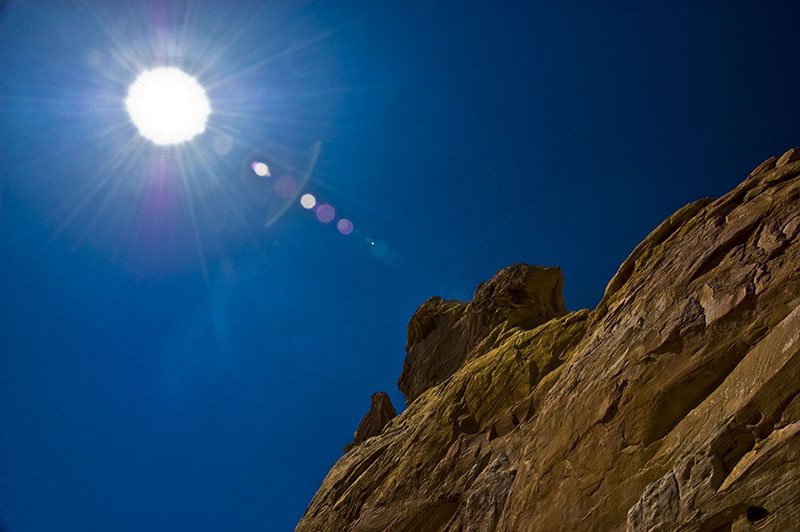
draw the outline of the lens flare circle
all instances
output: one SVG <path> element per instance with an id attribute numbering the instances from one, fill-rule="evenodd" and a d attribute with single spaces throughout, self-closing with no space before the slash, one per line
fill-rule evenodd
<path id="1" fill-rule="evenodd" d="M 310 209 L 314 208 L 317 202 L 315 196 L 309 193 L 306 193 L 301 197 L 300 202 L 301 206 L 306 209 Z"/>
<path id="2" fill-rule="evenodd" d="M 331 205 L 327 204 L 322 204 L 317 207 L 316 212 L 316 216 L 318 220 L 322 223 L 326 224 L 331 222 L 335 217 L 335 209 Z"/>
<path id="3" fill-rule="evenodd" d="M 344 235 L 348 235 L 352 233 L 354 228 L 352 221 L 345 218 L 341 218 L 337 223 L 337 228 L 340 233 Z"/>
<path id="4" fill-rule="evenodd" d="M 130 86 L 125 103 L 129 116 L 141 135 L 157 145 L 171 145 L 186 142 L 205 131 L 208 118 L 211 112 L 211 105 L 204 89 L 194 77 L 175 67 L 158 67 L 143 72 Z"/>
<path id="5" fill-rule="evenodd" d="M 267 164 L 259 161 L 256 161 L 251 164 L 251 168 L 252 168 L 255 174 L 261 177 L 267 177 L 271 176 L 270 170 Z"/>

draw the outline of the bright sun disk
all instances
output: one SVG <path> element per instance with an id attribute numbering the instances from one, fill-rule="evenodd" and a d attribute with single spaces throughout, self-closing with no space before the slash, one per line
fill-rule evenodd
<path id="1" fill-rule="evenodd" d="M 210 102 L 204 89 L 195 78 L 175 67 L 158 67 L 144 72 L 131 84 L 125 103 L 129 116 L 141 135 L 156 144 L 163 145 L 179 144 L 190 140 L 205 130 L 207 120 L 211 112 Z"/>

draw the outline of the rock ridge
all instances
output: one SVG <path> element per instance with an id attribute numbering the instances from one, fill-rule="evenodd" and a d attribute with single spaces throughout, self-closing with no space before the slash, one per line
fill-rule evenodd
<path id="1" fill-rule="evenodd" d="M 515 264 L 478 287 L 470 303 L 431 298 L 418 309 L 408 326 L 407 354 L 399 384 L 409 406 L 389 423 L 367 423 L 359 442 L 334 464 L 296 528 L 300 531 L 356 530 L 549 531 L 555 530 L 700 531 L 794 530 L 800 519 L 800 149 L 792 149 L 759 165 L 738 187 L 717 199 L 706 198 L 685 206 L 655 228 L 618 268 L 596 309 L 566 312 L 561 295 L 563 279 L 559 269 Z"/>

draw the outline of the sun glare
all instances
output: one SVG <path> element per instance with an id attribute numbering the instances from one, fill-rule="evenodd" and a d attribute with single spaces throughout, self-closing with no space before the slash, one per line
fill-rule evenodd
<path id="1" fill-rule="evenodd" d="M 206 123 L 211 111 L 210 103 L 204 89 L 195 78 L 177 68 L 171 67 L 160 67 L 143 72 L 130 86 L 125 103 L 129 116 L 141 135 L 157 145 L 167 145 L 178 144 L 188 141 L 205 131 Z"/>

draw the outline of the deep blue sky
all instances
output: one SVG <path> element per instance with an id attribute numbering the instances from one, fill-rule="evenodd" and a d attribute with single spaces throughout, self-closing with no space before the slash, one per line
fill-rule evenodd
<path id="1" fill-rule="evenodd" d="M 403 361 L 406 325 L 416 306 L 432 295 L 464 299 L 497 269 L 521 261 L 563 267 L 568 308 L 593 307 L 622 259 L 660 221 L 688 201 L 731 189 L 760 161 L 799 143 L 797 3 L 677 2 L 573 3 L 511 2 L 149 2 L 42 2 L 9 2 L 0 16 L 0 520 L 8 531 L 255 531 L 291 529 L 368 406 L 371 392 L 385 390 L 401 405 L 395 385 Z M 180 65 L 208 85 L 215 111 L 207 133 L 176 151 L 140 142 L 121 105 L 137 66 Z M 344 237 L 293 202 L 273 224 L 263 225 L 283 207 L 270 178 L 257 178 L 247 167 L 255 157 L 299 181 L 319 141 L 319 156 L 304 190 L 318 195 L 355 223 L 356 232 Z"/>

